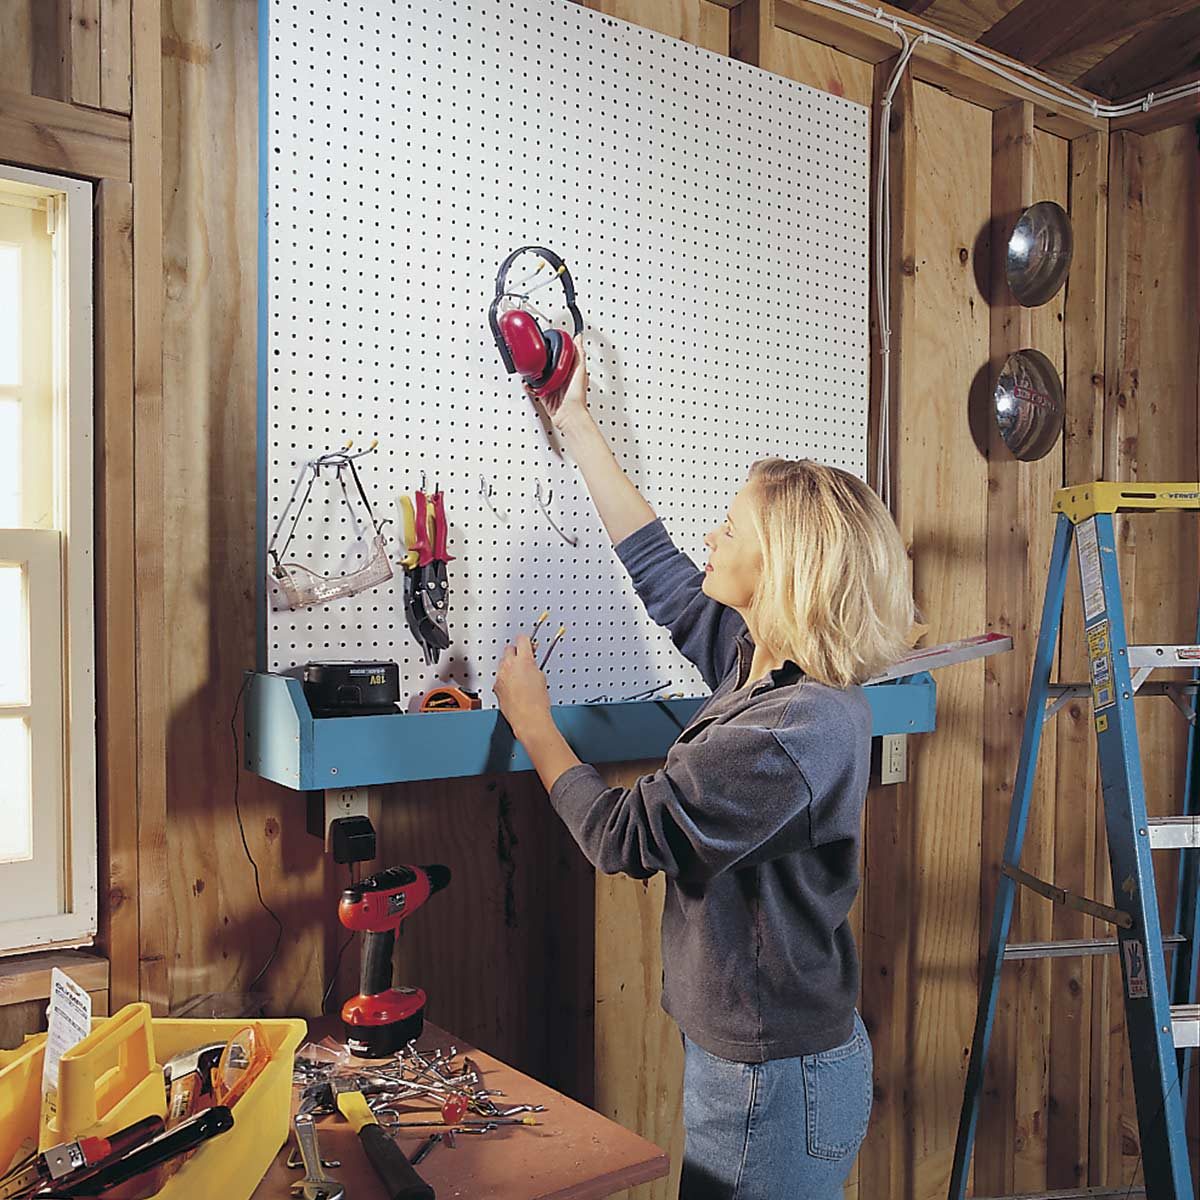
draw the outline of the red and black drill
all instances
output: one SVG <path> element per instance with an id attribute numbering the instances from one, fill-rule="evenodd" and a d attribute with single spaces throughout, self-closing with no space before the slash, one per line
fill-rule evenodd
<path id="1" fill-rule="evenodd" d="M 422 1033 L 426 993 L 415 987 L 392 988 L 393 953 L 396 931 L 404 920 L 450 881 L 450 869 L 442 865 L 396 866 L 377 873 L 345 888 L 338 907 L 339 920 L 346 928 L 364 933 L 360 964 L 360 993 L 346 1001 L 342 1011 L 348 1049 L 355 1055 L 370 1058 L 387 1058 Z"/>

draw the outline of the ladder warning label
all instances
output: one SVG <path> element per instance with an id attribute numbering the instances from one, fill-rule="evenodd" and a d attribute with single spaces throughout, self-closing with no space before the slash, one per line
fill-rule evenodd
<path id="1" fill-rule="evenodd" d="M 1095 713 L 1113 705 L 1115 701 L 1112 658 L 1109 633 L 1110 627 L 1108 620 L 1102 620 L 1087 629 L 1086 633 L 1091 675 L 1093 707 Z"/>
<path id="2" fill-rule="evenodd" d="M 1076 529 L 1076 546 L 1080 575 L 1085 624 L 1106 610 L 1095 519 L 1094 516 L 1081 523 Z"/>
<path id="3" fill-rule="evenodd" d="M 1126 989 L 1130 999 L 1147 998 L 1148 990 L 1145 957 L 1142 943 L 1137 940 L 1125 940 L 1122 944 L 1125 966 Z"/>

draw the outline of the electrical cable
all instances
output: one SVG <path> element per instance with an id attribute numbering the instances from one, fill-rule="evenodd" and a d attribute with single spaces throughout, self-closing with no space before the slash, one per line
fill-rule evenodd
<path id="1" fill-rule="evenodd" d="M 805 0 L 811 4 L 858 18 L 890 30 L 900 40 L 899 58 L 880 104 L 878 129 L 876 213 L 874 239 L 879 334 L 880 378 L 875 489 L 885 506 L 892 509 L 892 487 L 890 453 L 890 358 L 891 198 L 889 128 L 892 103 L 898 84 L 920 44 L 936 45 L 962 57 L 1023 90 L 1061 108 L 1065 107 L 1099 118 L 1115 118 L 1150 109 L 1192 94 L 1200 94 L 1200 81 L 1176 85 L 1161 92 L 1150 91 L 1143 98 L 1110 105 L 1022 63 L 1008 61 L 986 47 L 968 44 L 950 35 L 901 15 L 888 13 L 861 0 Z"/>
<path id="2" fill-rule="evenodd" d="M 233 767 L 234 771 L 233 800 L 237 822 L 245 855 L 252 868 L 258 902 L 275 923 L 276 935 L 271 951 L 262 965 L 246 987 L 246 992 L 252 992 L 274 962 L 280 947 L 284 931 L 284 924 L 263 897 L 259 867 L 249 847 L 240 808 L 240 746 L 236 722 L 243 697 L 253 677 L 247 672 L 238 691 L 230 721 L 230 728 L 233 746 Z"/>
<path id="3" fill-rule="evenodd" d="M 321 1012 L 324 1016 L 327 1012 L 327 1007 L 330 996 L 337 982 L 340 967 L 344 953 L 354 939 L 355 933 L 351 931 L 340 946 L 337 952 L 327 985 L 323 993 L 321 1005 Z M 351 884 L 357 883 L 354 864 L 349 864 L 349 879 Z"/>

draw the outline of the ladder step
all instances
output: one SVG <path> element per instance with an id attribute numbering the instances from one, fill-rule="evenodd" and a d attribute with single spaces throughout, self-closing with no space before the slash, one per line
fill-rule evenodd
<path id="1" fill-rule="evenodd" d="M 972 1200 L 1126 1200 L 1126 1198 L 1144 1198 L 1146 1194 L 1144 1187 L 1139 1187 L 1115 1189 L 1091 1188 L 1016 1194 L 992 1197 L 976 1197 Z"/>
<path id="2" fill-rule="evenodd" d="M 1013 943 L 1004 948 L 1004 961 L 1038 959 L 1083 957 L 1117 953 L 1118 942 L 1114 939 L 1079 939 L 1032 943 Z M 1173 934 L 1162 937 L 1164 947 L 1183 945 L 1187 940 L 1183 935 Z"/>
<path id="3" fill-rule="evenodd" d="M 1148 818 L 1149 837 L 1151 849 L 1177 849 L 1200 848 L 1200 816 L 1170 816 Z"/>
<path id="4" fill-rule="evenodd" d="M 1200 1047 L 1200 1005 L 1180 1005 L 1171 1007 L 1171 1012 L 1174 1042 L 1177 1048 Z"/>
<path id="5" fill-rule="evenodd" d="M 1150 668 L 1193 668 L 1200 667 L 1200 645 L 1188 644 L 1186 645 L 1129 645 L 1128 650 L 1128 660 L 1131 669 Z"/>

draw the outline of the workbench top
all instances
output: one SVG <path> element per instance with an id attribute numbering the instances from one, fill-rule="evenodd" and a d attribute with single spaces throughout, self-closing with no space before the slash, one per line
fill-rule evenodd
<path id="1" fill-rule="evenodd" d="M 619 1125 L 428 1023 L 418 1045 L 423 1050 L 456 1045 L 460 1054 L 469 1054 L 478 1064 L 487 1087 L 504 1091 L 496 1104 L 545 1104 L 547 1111 L 535 1115 L 539 1125 L 502 1127 L 481 1136 L 458 1136 L 455 1150 L 438 1144 L 417 1168 L 441 1200 L 599 1200 L 668 1174 L 670 1161 L 663 1150 Z M 367 1162 L 357 1138 L 345 1121 L 332 1115 L 321 1119 L 318 1126 L 322 1157 L 340 1160 L 342 1165 L 327 1172 L 345 1187 L 346 1200 L 385 1200 L 384 1193 Z M 303 1172 L 286 1168 L 288 1143 L 254 1194 L 253 1200 L 284 1200 Z M 397 1134 L 397 1143 L 411 1154 L 436 1128 L 420 1128 Z M 310 1040 L 340 1032 L 340 1021 L 310 1022 Z M 412 1119 L 437 1119 L 437 1112 L 413 1110 Z"/>

